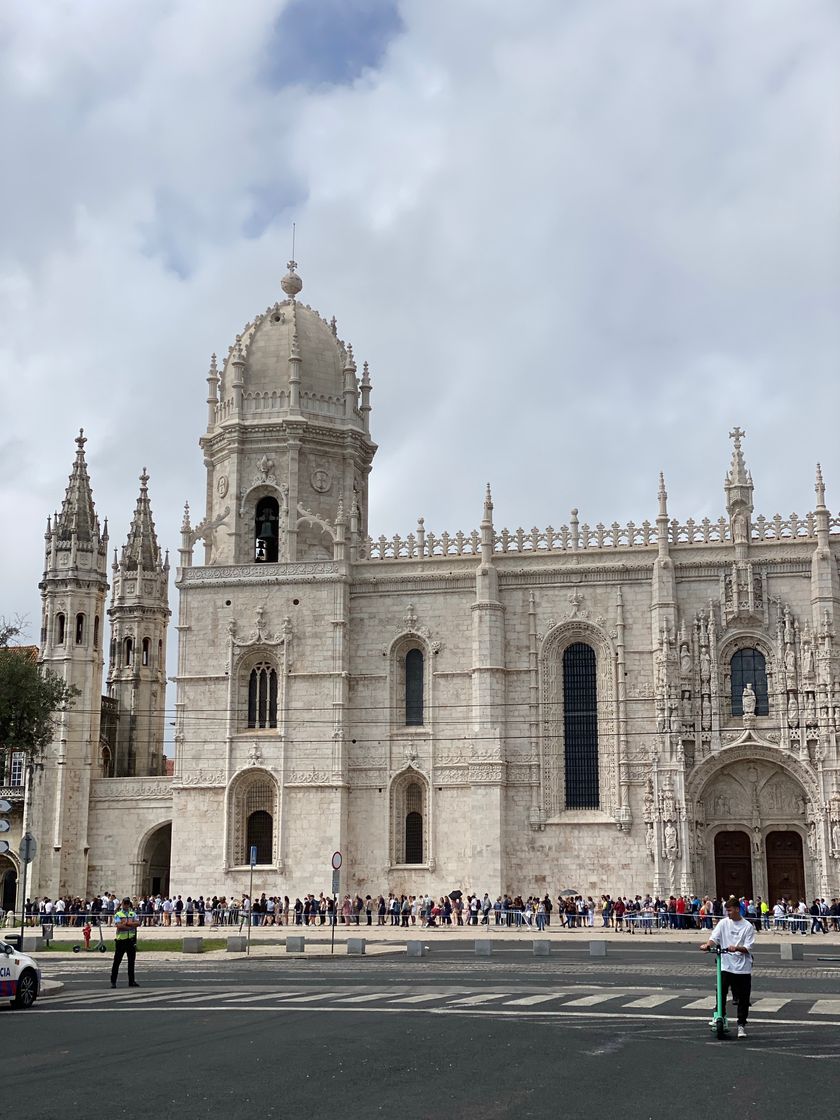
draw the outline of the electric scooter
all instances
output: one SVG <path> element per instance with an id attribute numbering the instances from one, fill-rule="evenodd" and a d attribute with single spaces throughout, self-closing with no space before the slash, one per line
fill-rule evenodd
<path id="1" fill-rule="evenodd" d="M 720 946 L 713 946 L 709 951 L 714 954 L 716 961 L 716 1007 L 710 1023 L 711 1028 L 717 1039 L 721 1040 L 728 1036 L 729 1030 L 723 997 L 721 950 Z"/>
<path id="2" fill-rule="evenodd" d="M 103 937 L 101 922 L 97 919 L 95 924 L 99 934 L 99 945 L 96 947 L 100 953 L 104 953 L 108 950 Z M 88 928 L 85 936 L 84 934 L 84 947 L 85 951 L 91 951 L 92 947 L 90 944 L 90 929 Z M 78 953 L 82 950 L 82 946 L 78 944 L 73 946 L 73 952 Z"/>

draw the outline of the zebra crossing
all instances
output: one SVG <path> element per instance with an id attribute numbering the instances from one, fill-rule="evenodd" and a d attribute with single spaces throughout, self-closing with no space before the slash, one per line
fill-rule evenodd
<path id="1" fill-rule="evenodd" d="M 163 1013 L 181 1010 L 283 1010 L 294 1011 L 343 1010 L 526 1015 L 591 1014 L 662 1016 L 704 1017 L 714 1007 L 714 996 L 696 997 L 696 993 L 659 990 L 639 997 L 639 989 L 602 989 L 581 994 L 581 987 L 542 989 L 538 991 L 455 987 L 441 987 L 408 994 L 400 987 L 332 986 L 324 989 L 298 988 L 293 990 L 250 986 L 194 985 L 142 987 L 138 990 L 87 991 L 74 988 L 38 1001 L 33 1011 L 56 1012 L 146 1009 Z M 782 997 L 755 997 L 750 1014 L 757 1019 L 785 1013 L 803 1021 L 836 1023 L 840 1018 L 840 999 L 818 994 L 793 994 Z"/>

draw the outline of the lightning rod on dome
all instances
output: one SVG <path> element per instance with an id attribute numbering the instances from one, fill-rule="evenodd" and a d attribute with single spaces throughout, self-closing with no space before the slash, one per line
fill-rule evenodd
<path id="1" fill-rule="evenodd" d="M 291 258 L 287 265 L 288 271 L 281 282 L 281 287 L 286 296 L 293 301 L 302 289 L 302 280 L 296 272 L 297 264 L 295 260 L 295 255 L 296 223 L 292 223 L 292 251 Z"/>

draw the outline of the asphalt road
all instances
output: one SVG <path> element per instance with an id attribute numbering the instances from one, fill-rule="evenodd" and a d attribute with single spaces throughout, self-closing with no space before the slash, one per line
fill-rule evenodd
<path id="1" fill-rule="evenodd" d="M 104 1106 L 110 1116 L 281 1117 L 292 1108 L 359 1116 L 439 1117 L 466 1106 L 482 1117 L 553 1117 L 570 1109 L 596 1115 L 606 1099 L 611 1112 L 628 1118 L 663 1117 L 678 1105 L 723 1107 L 722 1094 L 731 1093 L 734 1115 L 749 1118 L 797 1111 L 817 1120 L 837 1115 L 836 1067 L 840 1051 L 840 965 L 811 959 L 782 967 L 777 956 L 758 959 L 749 1038 L 716 1042 L 707 1027 L 714 975 L 706 956 L 633 947 L 597 963 L 583 955 L 535 958 L 524 952 L 498 952 L 487 961 L 453 945 L 448 953 L 413 962 L 398 958 L 273 961 L 233 959 L 162 964 L 140 957 L 138 989 L 109 989 L 107 958 L 50 962 L 49 973 L 65 982 L 65 989 L 28 1012 L 0 1011 L 4 1100 L 22 1114 L 49 1120 Z"/>

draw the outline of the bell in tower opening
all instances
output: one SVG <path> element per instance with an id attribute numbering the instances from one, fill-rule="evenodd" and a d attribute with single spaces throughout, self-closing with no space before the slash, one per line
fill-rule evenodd
<path id="1" fill-rule="evenodd" d="M 265 497 L 257 504 L 255 518 L 255 561 L 259 563 L 277 563 L 278 557 L 279 503 L 274 497 Z"/>

